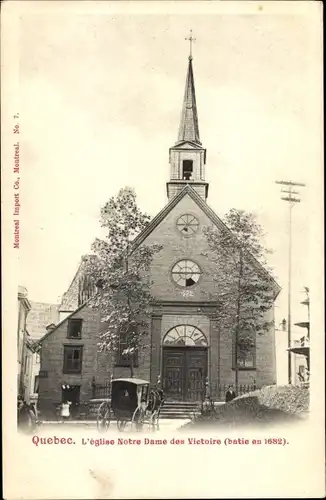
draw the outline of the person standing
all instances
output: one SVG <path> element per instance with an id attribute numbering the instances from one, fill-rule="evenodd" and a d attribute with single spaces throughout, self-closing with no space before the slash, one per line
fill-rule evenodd
<path id="1" fill-rule="evenodd" d="M 65 401 L 62 403 L 61 410 L 61 416 L 64 421 L 68 420 L 70 416 L 70 408 L 71 402 L 67 401 Z"/>
<path id="2" fill-rule="evenodd" d="M 227 403 L 231 401 L 235 398 L 236 398 L 236 394 L 234 390 L 232 385 L 230 385 L 226 393 L 225 400 L 226 404 Z"/>

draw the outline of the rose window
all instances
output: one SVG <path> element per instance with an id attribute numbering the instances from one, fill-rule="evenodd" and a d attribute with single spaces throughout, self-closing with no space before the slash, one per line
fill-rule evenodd
<path id="1" fill-rule="evenodd" d="M 176 263 L 172 270 L 172 277 L 175 283 L 183 287 L 189 287 L 197 283 L 199 279 L 201 274 L 201 270 L 197 264 L 190 260 L 182 260 Z"/>
<path id="2" fill-rule="evenodd" d="M 184 214 L 178 219 L 177 223 L 177 227 L 180 232 L 184 235 L 189 236 L 193 234 L 197 231 L 199 226 L 199 222 L 196 217 L 190 214 Z"/>

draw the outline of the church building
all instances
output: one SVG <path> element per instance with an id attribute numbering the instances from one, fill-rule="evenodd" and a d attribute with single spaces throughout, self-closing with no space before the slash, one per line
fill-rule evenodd
<path id="1" fill-rule="evenodd" d="M 230 329 L 216 319 L 216 300 L 213 295 L 218 283 L 214 280 L 214 263 L 207 258 L 208 244 L 202 230 L 208 226 L 225 231 L 225 225 L 208 205 L 209 184 L 206 180 L 206 150 L 200 139 L 192 56 L 189 56 L 183 105 L 177 140 L 169 151 L 170 177 L 166 185 L 167 204 L 135 239 L 134 244 L 162 244 L 162 250 L 154 255 L 151 268 L 152 294 L 156 299 L 156 305 L 153 310 L 148 334 L 149 347 L 139 352 L 135 363 L 134 376 L 161 384 L 168 400 L 189 401 L 201 401 L 206 386 L 214 398 L 222 397 L 220 388 L 234 383 L 236 362 L 239 368 L 239 384 L 260 386 L 276 384 L 276 369 L 274 327 L 263 335 L 257 335 L 254 346 L 245 354 L 239 354 L 235 360 L 234 340 Z M 41 365 L 39 389 L 40 406 L 49 407 L 55 402 L 61 401 L 68 386 L 71 398 L 80 403 L 90 400 L 94 394 L 94 386 L 105 386 L 111 377 L 130 376 L 130 371 L 122 356 L 97 352 L 98 334 L 103 327 L 97 312 L 87 306 L 86 299 L 91 295 L 91 287 L 83 274 L 83 262 L 64 298 L 61 308 L 61 322 L 41 339 Z M 268 275 L 276 299 L 280 289 L 279 285 Z M 274 311 L 272 307 L 266 314 L 266 319 L 270 321 L 274 319 Z M 255 262 L 257 273 L 268 273 L 259 263 Z"/>

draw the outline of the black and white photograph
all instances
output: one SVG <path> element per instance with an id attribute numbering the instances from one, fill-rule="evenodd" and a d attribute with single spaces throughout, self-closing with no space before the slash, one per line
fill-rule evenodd
<path id="1" fill-rule="evenodd" d="M 221 1 L 211 2 L 38 2 L 6 1 L 2 15 L 3 129 L 2 195 L 3 205 L 3 335 L 5 499 L 118 498 L 251 498 L 324 496 L 324 358 L 323 255 L 322 8 L 321 2 Z"/>

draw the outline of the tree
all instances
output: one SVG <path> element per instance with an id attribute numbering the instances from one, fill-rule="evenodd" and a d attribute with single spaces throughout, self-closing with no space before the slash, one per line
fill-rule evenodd
<path id="1" fill-rule="evenodd" d="M 205 254 L 214 262 L 215 270 L 213 278 L 217 285 L 217 300 L 216 319 L 228 326 L 233 334 L 235 381 L 236 392 L 238 393 L 239 381 L 239 364 L 255 346 L 256 340 L 256 335 L 262 335 L 272 327 L 273 321 L 266 320 L 266 314 L 273 305 L 275 296 L 272 284 L 272 279 L 266 268 L 265 256 L 268 251 L 261 243 L 263 233 L 253 214 L 231 208 L 224 218 L 224 227 L 220 229 L 213 227 L 204 228 L 210 252 Z"/>
<path id="2" fill-rule="evenodd" d="M 151 294 L 151 288 L 150 267 L 154 254 L 162 248 L 158 245 L 143 245 L 138 246 L 134 244 L 135 237 L 147 226 L 150 220 L 150 216 L 140 211 L 136 202 L 136 195 L 133 189 L 127 187 L 120 190 L 116 197 L 111 197 L 101 210 L 101 225 L 107 233 L 104 240 L 97 238 L 91 246 L 96 258 L 89 259 L 86 272 L 90 274 L 96 285 L 96 291 L 89 304 L 101 311 L 101 320 L 106 326 L 100 334 L 98 345 L 100 351 L 109 350 L 117 355 L 125 358 L 129 365 L 132 378 L 134 374 L 134 359 L 139 350 L 146 347 L 145 339 L 148 334 L 148 327 L 152 304 L 154 299 Z"/>

